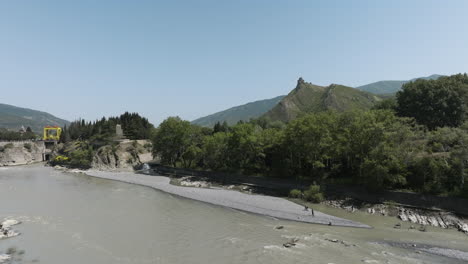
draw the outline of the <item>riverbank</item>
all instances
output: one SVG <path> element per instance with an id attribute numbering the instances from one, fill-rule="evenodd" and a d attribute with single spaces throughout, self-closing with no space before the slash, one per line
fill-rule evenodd
<path id="1" fill-rule="evenodd" d="M 341 209 L 351 213 L 358 211 L 373 215 L 380 215 L 396 219 L 394 228 L 397 229 L 401 228 L 401 222 L 407 222 L 411 224 L 409 229 L 416 229 L 425 232 L 428 226 L 446 229 L 455 229 L 468 235 L 468 222 L 466 217 L 450 212 L 434 208 L 433 210 L 404 206 L 391 202 L 386 204 L 378 203 L 374 204 L 364 203 L 358 200 L 350 198 L 346 198 L 342 199 L 329 199 L 323 202 L 325 205 Z"/>
<path id="2" fill-rule="evenodd" d="M 372 228 L 368 225 L 322 213 L 317 211 L 312 212 L 310 210 L 304 210 L 304 207 L 296 203 L 282 198 L 270 196 L 249 194 L 237 191 L 218 188 L 197 188 L 183 187 L 170 184 L 170 177 L 140 174 L 129 172 L 116 172 L 92 170 L 83 171 L 77 170 L 67 170 L 73 172 L 84 173 L 89 176 L 146 186 L 182 197 L 220 206 L 228 207 L 234 209 L 281 219 L 310 223 L 337 226 L 364 228 Z"/>
<path id="3" fill-rule="evenodd" d="M 439 197 L 406 193 L 390 192 L 381 193 L 381 197 L 356 186 L 334 186 L 326 185 L 326 199 L 321 203 L 326 206 L 340 209 L 350 213 L 361 212 L 371 215 L 380 215 L 388 217 L 394 220 L 395 229 L 399 227 L 399 222 L 410 222 L 412 229 L 423 231 L 429 226 L 445 229 L 455 229 L 468 235 L 468 223 L 465 212 L 464 201 L 460 199 L 447 197 Z M 298 188 L 294 183 L 275 180 L 267 182 L 260 178 L 235 175 L 219 175 L 208 172 L 203 172 L 157 166 L 154 171 L 171 177 L 171 183 L 180 186 L 199 187 L 203 188 L 210 187 L 221 188 L 248 193 L 259 193 L 274 196 L 285 197 L 292 188 Z M 302 206 L 317 207 L 317 204 L 313 204 L 300 199 L 287 198 Z M 401 201 L 399 203 L 393 200 Z"/>

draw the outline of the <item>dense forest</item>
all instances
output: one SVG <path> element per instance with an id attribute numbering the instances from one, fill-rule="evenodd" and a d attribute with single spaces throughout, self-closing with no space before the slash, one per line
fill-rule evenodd
<path id="1" fill-rule="evenodd" d="M 350 183 L 364 185 L 373 190 L 392 189 L 403 189 L 435 194 L 468 196 L 468 188 L 465 184 L 468 155 L 468 132 L 467 111 L 468 77 L 465 73 L 434 80 L 418 80 L 405 84 L 395 98 L 382 101 L 369 111 L 358 110 L 340 113 L 331 111 L 304 115 L 286 124 L 281 122 L 264 119 L 253 120 L 247 123 L 241 122 L 233 126 L 217 123 L 213 129 L 199 127 L 177 117 L 170 117 L 161 123 L 157 129 L 153 138 L 153 155 L 160 157 L 163 164 L 182 167 L 218 171 L 223 171 L 283 178 L 306 179 L 319 183 L 328 182 Z"/>

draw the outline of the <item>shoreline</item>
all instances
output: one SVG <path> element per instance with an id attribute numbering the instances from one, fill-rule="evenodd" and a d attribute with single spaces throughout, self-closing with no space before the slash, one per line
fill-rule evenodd
<path id="1" fill-rule="evenodd" d="M 371 226 L 350 220 L 322 213 L 314 210 L 314 217 L 310 211 L 305 211 L 303 206 L 283 198 L 271 196 L 252 194 L 248 194 L 233 190 L 206 188 L 197 188 L 177 186 L 170 183 L 170 178 L 166 176 L 159 176 L 143 174 L 139 174 L 134 172 L 129 172 L 89 170 L 84 171 L 80 170 L 69 170 L 65 169 L 64 171 L 74 173 L 82 173 L 89 176 L 98 178 L 145 186 L 181 197 L 203 202 L 214 205 L 226 207 L 242 211 L 275 218 L 293 221 L 316 224 L 328 225 L 346 227 L 363 228 L 372 228 Z"/>

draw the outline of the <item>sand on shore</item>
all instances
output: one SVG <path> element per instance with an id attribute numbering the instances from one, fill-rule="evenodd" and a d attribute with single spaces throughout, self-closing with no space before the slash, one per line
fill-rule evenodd
<path id="1" fill-rule="evenodd" d="M 134 172 L 116 172 L 92 170 L 82 172 L 90 176 L 106 179 L 113 180 L 150 187 L 159 190 L 182 197 L 248 212 L 272 217 L 282 219 L 311 223 L 338 226 L 365 228 L 371 228 L 370 226 L 357 222 L 329 215 L 315 211 L 313 217 L 310 211 L 305 211 L 303 206 L 282 198 L 270 196 L 248 194 L 232 190 L 185 187 L 178 186 L 170 184 L 170 178 L 163 176 L 157 176 L 133 173 Z"/>

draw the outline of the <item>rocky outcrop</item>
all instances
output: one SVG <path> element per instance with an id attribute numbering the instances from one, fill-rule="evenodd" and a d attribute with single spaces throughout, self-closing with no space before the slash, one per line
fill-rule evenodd
<path id="1" fill-rule="evenodd" d="M 0 142 L 0 166 L 21 165 L 39 162 L 43 160 L 43 155 L 45 148 L 43 142 L 23 141 L 16 142 Z"/>
<path id="2" fill-rule="evenodd" d="M 20 235 L 19 234 L 19 233 L 13 230 L 11 230 L 11 226 L 13 226 L 19 224 L 20 222 L 16 220 L 12 219 L 7 219 L 0 223 L 0 239 L 8 238 L 16 236 Z"/>
<path id="3" fill-rule="evenodd" d="M 450 213 L 432 212 L 422 211 L 413 209 L 401 208 L 397 217 L 404 221 L 426 226 L 427 225 L 444 228 L 454 228 L 468 235 L 468 225 L 461 219 L 454 215 Z"/>
<path id="4" fill-rule="evenodd" d="M 400 208 L 398 216 L 402 221 L 407 221 L 412 223 L 419 224 L 424 226 L 428 225 L 436 227 L 447 228 L 454 228 L 468 235 L 468 224 L 458 217 L 450 213 L 444 212 L 430 212 L 418 210 L 414 209 Z"/>
<path id="5" fill-rule="evenodd" d="M 387 216 L 396 217 L 405 222 L 409 222 L 422 226 L 418 229 L 421 231 L 425 231 L 427 226 L 437 227 L 446 229 L 453 228 L 465 233 L 468 234 L 468 224 L 466 220 L 450 212 L 425 209 L 418 209 L 406 207 L 395 204 L 364 204 L 356 200 L 348 198 L 348 199 L 327 200 L 323 202 L 323 204 L 353 212 L 359 210 L 363 211 L 369 214 L 377 214 Z M 398 229 L 401 228 L 401 224 L 399 223 L 393 227 Z M 417 227 L 411 226 L 412 230 Z"/>
<path id="6" fill-rule="evenodd" d="M 93 169 L 108 170 L 113 170 L 117 169 L 132 170 L 134 167 L 146 162 L 152 161 L 151 146 L 150 141 L 146 140 L 135 140 L 133 141 L 127 140 L 111 145 L 103 146 L 97 150 L 93 158 L 92 165 Z"/>
<path id="7" fill-rule="evenodd" d="M 12 230 L 11 231 L 11 227 L 15 225 L 20 224 L 20 221 L 12 219 L 7 219 L 2 222 L 0 222 L 0 240 L 3 239 L 14 237 L 19 235 L 19 232 Z M 10 248 L 7 252 L 6 254 L 0 254 L 0 263 L 6 263 L 4 262 L 10 263 L 11 259 L 12 261 L 12 256 L 15 250 L 10 250 L 13 248 Z"/>

